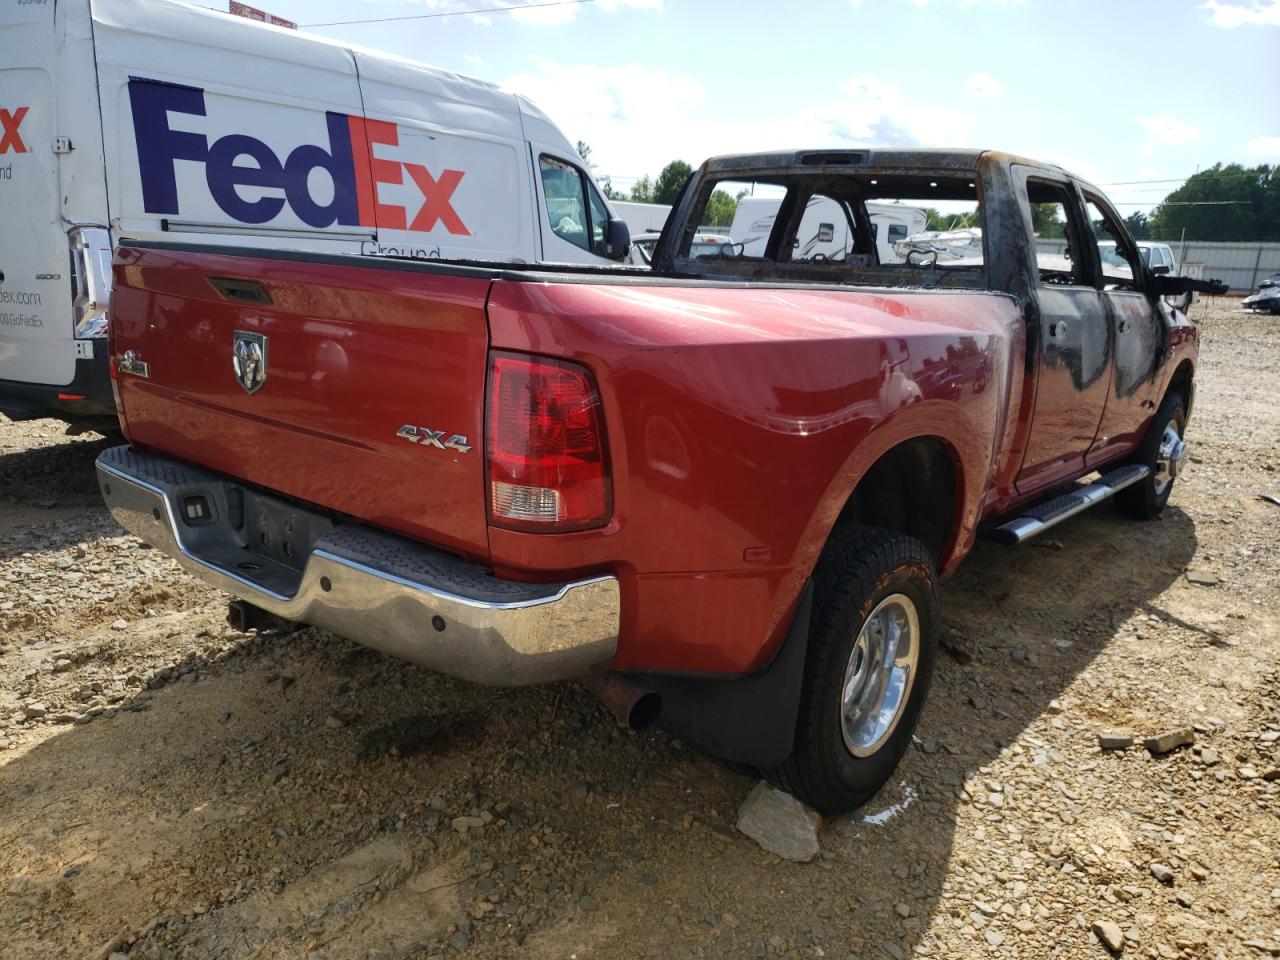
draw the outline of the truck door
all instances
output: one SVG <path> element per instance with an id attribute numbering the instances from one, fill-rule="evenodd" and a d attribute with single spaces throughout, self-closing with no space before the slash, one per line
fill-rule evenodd
<path id="1" fill-rule="evenodd" d="M 1165 320 L 1161 312 L 1171 309 L 1164 301 L 1143 292 L 1146 277 L 1141 254 L 1116 213 L 1102 197 L 1086 190 L 1084 194 L 1087 218 L 1098 254 L 1098 285 L 1108 314 L 1114 359 L 1113 380 L 1099 432 L 1087 459 L 1089 465 L 1103 461 L 1138 443 L 1158 402 L 1154 373 L 1165 342 Z M 1156 262 L 1159 246 L 1151 248 L 1152 264 Z"/>
<path id="2" fill-rule="evenodd" d="M 76 364 L 67 234 L 61 218 L 58 159 L 54 151 L 56 112 L 52 76 L 55 40 L 54 3 L 31 4 L 0 0 L 0 381 L 61 386 L 74 380 Z"/>
<path id="3" fill-rule="evenodd" d="M 1032 424 L 1017 486 L 1020 493 L 1035 492 L 1084 472 L 1084 463 L 1102 420 L 1111 378 L 1108 320 L 1100 291 L 1092 284 L 1091 259 L 1081 240 L 1088 234 L 1074 187 L 1067 181 L 1018 165 L 1014 169 L 1034 232 L 1040 240 L 1066 239 L 1066 250 L 1061 254 L 1033 247 L 1034 308 L 1030 313 L 1037 328 L 1027 331 L 1030 348 L 1035 351 L 1037 385 Z"/>

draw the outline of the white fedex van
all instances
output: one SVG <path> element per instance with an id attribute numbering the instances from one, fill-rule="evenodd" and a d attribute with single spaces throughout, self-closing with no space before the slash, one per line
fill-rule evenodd
<path id="1" fill-rule="evenodd" d="M 12 416 L 114 417 L 105 340 L 112 245 L 122 237 L 394 256 L 509 262 L 599 263 L 626 259 L 630 240 L 563 133 L 531 103 L 492 85 L 398 58 L 167 0 L 0 0 L 0 409 Z"/>

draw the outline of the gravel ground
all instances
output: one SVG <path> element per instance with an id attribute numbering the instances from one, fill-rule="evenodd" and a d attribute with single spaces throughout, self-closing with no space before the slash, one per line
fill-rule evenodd
<path id="1" fill-rule="evenodd" d="M 753 784 L 659 732 L 625 733 L 574 684 L 513 692 L 475 688 L 411 668 L 316 631 L 244 637 L 224 626 L 225 600 L 116 527 L 99 502 L 90 467 L 104 440 L 67 437 L 52 420 L 0 426 L 0 957 L 274 958 L 529 957 L 1107 957 L 1106 937 L 1127 957 L 1280 957 L 1280 508 L 1257 495 L 1280 495 L 1277 320 L 1240 314 L 1234 300 L 1196 305 L 1204 337 L 1190 469 L 1160 521 L 1136 525 L 1103 508 L 1015 551 L 982 543 L 943 592 L 947 645 L 915 743 L 894 779 L 861 814 L 827 822 L 819 860 L 804 865 L 777 860 L 733 829 L 737 808 Z M 1143 737 L 1192 727 L 1195 742 L 1156 757 L 1142 747 Z M 1137 737 L 1132 747 L 1103 751 L 1099 733 Z"/>

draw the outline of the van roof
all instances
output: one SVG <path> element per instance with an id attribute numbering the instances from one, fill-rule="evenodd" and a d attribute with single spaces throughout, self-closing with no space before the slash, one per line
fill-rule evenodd
<path id="1" fill-rule="evenodd" d="M 435 97 L 481 107 L 493 114 L 506 115 L 521 139 L 534 139 L 574 155 L 574 148 L 545 113 L 525 97 L 506 91 L 492 82 L 449 71 L 397 55 L 305 32 L 282 28 L 211 9 L 192 6 L 172 0 L 92 0 L 93 17 L 97 21 L 128 32 L 156 36 L 180 36 L 185 42 L 201 42 L 210 46 L 241 50 L 268 58 L 307 64 L 323 69 L 334 69 L 333 53 L 339 51 L 358 57 L 367 66 L 375 63 L 387 69 L 397 83 Z M 192 17 L 204 20 L 194 31 Z M 483 128 L 492 133 L 492 124 L 485 124 Z"/>

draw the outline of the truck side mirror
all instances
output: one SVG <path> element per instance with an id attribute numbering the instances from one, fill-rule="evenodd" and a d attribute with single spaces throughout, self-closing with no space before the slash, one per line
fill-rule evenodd
<path id="1" fill-rule="evenodd" d="M 1170 267 L 1165 265 L 1159 265 L 1152 267 L 1152 273 L 1159 275 L 1167 275 L 1171 273 Z"/>
<path id="2" fill-rule="evenodd" d="M 625 221 L 618 218 L 612 218 L 607 222 L 605 234 L 605 242 L 606 256 L 614 260 L 623 260 L 627 258 L 631 245 L 629 229 Z"/>

